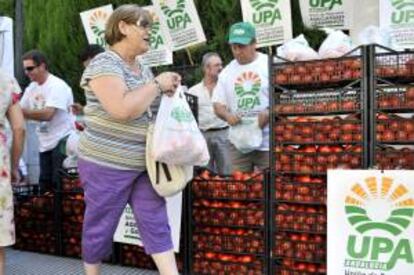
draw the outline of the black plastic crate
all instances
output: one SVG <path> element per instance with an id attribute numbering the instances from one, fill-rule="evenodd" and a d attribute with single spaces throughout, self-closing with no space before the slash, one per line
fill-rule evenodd
<path id="1" fill-rule="evenodd" d="M 284 175 L 282 176 L 277 176 L 275 180 L 275 192 L 273 197 L 276 201 L 297 203 L 318 204 L 326 204 L 327 194 L 326 177 L 316 177 L 308 175 L 295 176 L 289 175 Z"/>
<path id="2" fill-rule="evenodd" d="M 283 203 L 275 205 L 274 223 L 277 230 L 310 233 L 314 233 L 325 234 L 327 229 L 327 214 L 325 206 L 303 205 L 299 205 Z"/>
<path id="3" fill-rule="evenodd" d="M 78 173 L 77 168 L 73 168 L 65 169 L 62 168 L 59 172 L 60 174 L 61 184 L 60 188 L 62 189 L 59 191 L 70 192 L 83 192 L 83 188 L 82 188 Z"/>
<path id="4" fill-rule="evenodd" d="M 208 252 L 198 252 L 194 254 L 194 260 L 191 270 L 192 268 L 191 274 L 212 274 L 235 275 L 258 275 L 267 274 L 266 269 L 265 261 L 263 258 L 249 255 L 240 255 L 220 253 Z"/>
<path id="5" fill-rule="evenodd" d="M 246 173 L 238 172 L 231 176 L 223 176 L 217 175 L 207 170 L 205 170 L 192 180 L 192 194 L 194 198 L 216 199 L 239 200 L 265 200 L 265 190 L 264 173 Z"/>
<path id="6" fill-rule="evenodd" d="M 373 73 L 375 77 L 389 80 L 397 82 L 402 81 L 400 82 L 410 81 L 414 80 L 414 51 L 396 51 L 382 47 L 377 47 L 374 60 L 374 69 Z M 385 49 L 386 52 L 379 52 L 378 49 Z"/>
<path id="7" fill-rule="evenodd" d="M 265 238 L 265 232 L 261 230 L 243 229 L 238 229 L 222 227 L 195 227 L 192 238 L 193 251 L 206 251 L 222 253 L 233 253 L 265 255 L 265 246 L 264 242 Z"/>
<path id="8" fill-rule="evenodd" d="M 382 85 L 381 86 L 377 86 L 375 100 L 375 104 L 378 111 L 385 112 L 393 112 L 398 113 L 413 112 L 414 108 L 414 85 Z"/>
<path id="9" fill-rule="evenodd" d="M 327 269 L 326 264 L 315 263 L 309 262 L 299 261 L 295 261 L 291 259 L 280 259 L 273 267 L 273 275 L 323 275 L 327 274 Z"/>
<path id="10" fill-rule="evenodd" d="M 282 232 L 278 232 L 274 237 L 274 241 L 275 245 L 273 249 L 273 256 L 276 258 L 284 258 L 299 259 L 314 262 L 318 262 L 322 263 L 326 262 L 326 253 L 327 249 L 326 236 L 319 235 L 315 234 L 299 233 Z"/>

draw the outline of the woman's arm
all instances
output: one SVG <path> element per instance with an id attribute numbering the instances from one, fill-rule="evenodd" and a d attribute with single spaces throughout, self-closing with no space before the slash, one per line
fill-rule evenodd
<path id="1" fill-rule="evenodd" d="M 11 104 L 7 112 L 7 117 L 10 123 L 11 128 L 13 137 L 12 143 L 11 156 L 11 169 L 12 179 L 14 180 L 18 179 L 18 172 L 19 162 L 23 149 L 24 145 L 25 133 L 25 122 L 22 111 L 18 103 L 14 104 Z"/>
<path id="2" fill-rule="evenodd" d="M 89 86 L 101 103 L 104 109 L 114 118 L 125 121 L 140 117 L 145 112 L 156 97 L 162 92 L 171 95 L 171 91 L 175 91 L 181 81 L 181 77 L 177 74 L 172 72 L 164 72 L 156 77 L 154 81 L 152 81 L 145 85 L 131 91 L 130 92 L 122 78 L 115 76 L 102 76 L 89 81 Z"/>

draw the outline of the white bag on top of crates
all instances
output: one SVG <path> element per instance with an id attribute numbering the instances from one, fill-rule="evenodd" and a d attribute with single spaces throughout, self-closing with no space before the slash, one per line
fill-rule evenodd
<path id="1" fill-rule="evenodd" d="M 181 165 L 202 166 L 207 164 L 210 158 L 206 142 L 198 127 L 197 123 L 186 100 L 182 87 L 179 87 L 173 97 L 163 96 L 160 105 L 154 127 L 154 134 L 152 150 L 152 155 L 155 160 L 169 164 Z"/>
<path id="2" fill-rule="evenodd" d="M 327 29 L 325 30 L 328 35 L 321 45 L 319 49 L 319 55 L 321 59 L 328 58 L 336 58 L 340 57 L 349 52 L 353 49 L 351 38 L 340 30 L 335 30 Z"/>
<path id="3" fill-rule="evenodd" d="M 308 42 L 303 34 L 302 34 L 286 42 L 281 46 L 277 48 L 277 55 L 290 61 L 303 61 L 310 60 L 319 59 L 318 53 L 310 47 Z"/>

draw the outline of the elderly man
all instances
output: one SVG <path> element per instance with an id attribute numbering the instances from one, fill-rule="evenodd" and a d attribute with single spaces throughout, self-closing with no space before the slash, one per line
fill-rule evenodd
<path id="1" fill-rule="evenodd" d="M 230 125 L 230 134 L 232 166 L 233 171 L 253 172 L 255 168 L 264 169 L 269 166 L 269 103 L 268 56 L 260 52 L 256 51 L 256 33 L 253 25 L 246 22 L 240 22 L 231 26 L 229 36 L 229 42 L 234 59 L 222 71 L 219 76 L 218 82 L 213 93 L 213 101 L 215 112 L 219 117 Z M 252 132 L 254 130 L 258 131 L 260 136 L 260 129 L 262 129 L 262 143 L 256 147 L 241 151 L 235 147 L 235 143 L 232 137 L 231 130 L 241 125 L 253 125 Z M 251 138 L 247 132 L 246 138 Z"/>
<path id="2" fill-rule="evenodd" d="M 188 92 L 198 98 L 198 110 L 199 126 L 206 140 L 208 146 L 210 157 L 210 161 L 208 165 L 209 169 L 223 175 L 229 175 L 231 172 L 231 160 L 229 154 L 228 129 L 229 127 L 227 123 L 218 118 L 214 112 L 213 104 L 211 100 L 213 91 L 217 83 L 218 76 L 222 69 L 222 61 L 218 53 L 210 52 L 203 55 L 202 62 L 203 78 L 201 82 L 190 88 Z"/>

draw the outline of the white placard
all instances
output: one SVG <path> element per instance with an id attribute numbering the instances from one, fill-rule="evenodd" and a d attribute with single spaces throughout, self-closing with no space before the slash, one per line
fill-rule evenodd
<path id="1" fill-rule="evenodd" d="M 109 5 L 103 6 L 85 11 L 80 13 L 81 18 L 82 22 L 87 38 L 89 44 L 97 44 L 105 47 L 106 43 L 104 37 L 105 29 L 105 25 L 107 20 L 113 11 L 113 7 L 110 3 Z"/>
<path id="2" fill-rule="evenodd" d="M 242 13 L 244 21 L 252 23 L 256 27 L 257 43 L 257 47 L 263 47 L 280 44 L 292 38 L 292 24 L 290 0 L 241 0 Z"/>
<path id="3" fill-rule="evenodd" d="M 367 275 L 414 275 L 414 170 L 388 170 L 384 171 L 374 170 L 328 170 L 328 275 L 344 274 Z"/>
<path id="4" fill-rule="evenodd" d="M 14 56 L 13 33 L 13 20 L 8 17 L 0 17 L 0 68 L 6 73 L 11 76 L 14 76 Z"/>
<path id="5" fill-rule="evenodd" d="M 301 13 L 303 22 L 305 26 L 310 27 L 315 27 L 319 28 L 326 27 L 334 29 L 352 29 L 353 5 L 360 5 L 361 11 L 362 13 L 364 8 L 364 0 L 354 4 L 354 0 L 299 0 Z"/>
<path id="6" fill-rule="evenodd" d="M 388 29 L 390 33 L 391 43 L 391 47 L 398 50 L 403 49 L 410 48 L 414 48 L 414 0 L 380 0 L 380 28 Z"/>
<path id="7" fill-rule="evenodd" d="M 133 215 L 131 207 L 128 204 L 121 217 L 114 235 L 114 241 L 117 242 L 138 245 L 143 246 L 142 240 L 139 234 L 136 224 L 135 219 Z M 180 193 L 174 196 L 166 198 L 167 202 L 167 208 L 169 223 L 171 229 L 172 239 L 174 247 L 174 252 L 179 252 L 180 233 L 181 227 L 182 198 L 182 191 Z"/>
<path id="8" fill-rule="evenodd" d="M 160 23 L 161 27 L 168 37 L 167 41 L 174 52 L 175 51 L 205 42 L 206 40 L 204 32 L 196 9 L 193 0 L 152 0 L 156 12 L 160 17 Z"/>
<path id="9" fill-rule="evenodd" d="M 143 8 L 149 11 L 152 17 L 153 23 L 150 36 L 150 50 L 139 58 L 142 64 L 152 67 L 164 65 L 168 65 L 173 63 L 173 55 L 171 49 L 168 47 L 166 35 L 163 31 L 160 26 L 159 18 L 155 11 L 153 6 L 145 6 Z"/>

